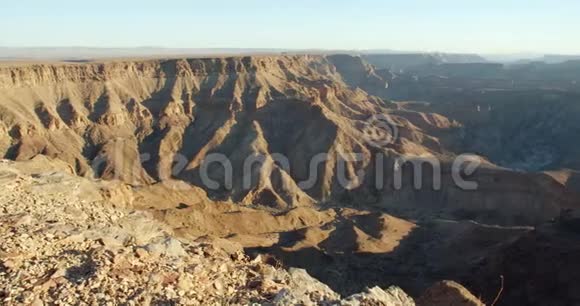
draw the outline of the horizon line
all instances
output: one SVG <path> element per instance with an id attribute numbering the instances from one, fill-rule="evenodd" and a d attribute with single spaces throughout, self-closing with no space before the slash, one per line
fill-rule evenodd
<path id="1" fill-rule="evenodd" d="M 291 48 L 269 47 L 176 47 L 154 46 L 101 46 L 79 45 L 64 46 L 60 45 L 50 46 L 45 45 L 31 46 L 18 46 L 4 45 L 0 44 L 0 48 L 9 49 L 84 49 L 107 50 L 137 50 L 154 49 L 171 51 L 187 50 L 193 51 L 197 50 L 204 51 L 218 50 L 247 51 L 305 52 L 309 51 L 326 52 L 378 52 L 388 54 L 438 54 L 461 55 L 514 56 L 546 56 L 550 55 L 561 56 L 580 56 L 580 52 L 576 53 L 560 52 L 525 51 L 503 52 L 466 52 L 452 51 L 430 50 L 405 50 L 385 48 L 362 48 L 358 49 L 324 48 Z"/>

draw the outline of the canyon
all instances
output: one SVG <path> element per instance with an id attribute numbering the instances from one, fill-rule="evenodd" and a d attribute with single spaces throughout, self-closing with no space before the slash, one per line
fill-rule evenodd
<path id="1" fill-rule="evenodd" d="M 413 66 L 392 67 L 393 57 L 340 55 L 263 55 L 175 59 L 113 60 L 82 63 L 0 63 L 0 156 L 18 162 L 57 163 L 76 179 L 119 185 L 132 199 L 121 198 L 122 206 L 149 215 L 179 239 L 237 246 L 252 258 L 264 258 L 266 264 L 303 269 L 341 296 L 351 296 L 368 288 L 398 286 L 419 302 L 434 284 L 444 280 L 457 281 L 488 305 L 503 287 L 498 305 L 567 305 L 578 303 L 574 255 L 579 238 L 577 210 L 580 203 L 580 147 L 575 140 L 580 128 L 576 119 L 580 112 L 576 72 L 567 64 L 531 64 L 514 68 L 491 63 L 472 63 L 478 58 L 464 58 L 462 63 L 434 63 L 426 61 Z M 460 168 L 458 174 L 478 187 L 466 190 L 457 184 L 454 162 L 467 155 L 479 165 L 472 172 Z M 402 182 L 397 188 L 395 173 L 400 173 Z M 419 189 L 414 183 L 418 177 L 423 183 Z M 406 57 L 408 62 L 417 62 L 416 57 Z"/>

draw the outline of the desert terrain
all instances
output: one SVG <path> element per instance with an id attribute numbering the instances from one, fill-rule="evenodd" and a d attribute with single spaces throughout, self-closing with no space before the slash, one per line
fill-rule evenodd
<path id="1" fill-rule="evenodd" d="M 247 56 L 207 56 L 191 58 L 98 60 L 82 62 L 7 62 L 0 65 L 0 209 L 2 246 L 0 250 L 0 298 L 7 304 L 91 303 L 227 305 L 231 304 L 300 305 L 579 305 L 577 260 L 580 231 L 580 144 L 576 141 L 580 126 L 580 71 L 578 62 L 498 64 L 473 56 L 363 54 L 264 54 Z M 460 167 L 471 161 L 478 165 L 472 169 Z"/>

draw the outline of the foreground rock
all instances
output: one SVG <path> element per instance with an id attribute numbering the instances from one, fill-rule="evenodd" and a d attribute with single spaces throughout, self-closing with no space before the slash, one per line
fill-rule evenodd
<path id="1" fill-rule="evenodd" d="M 442 281 L 429 288 L 417 301 L 417 305 L 422 306 L 485 306 L 482 302 L 474 296 L 465 288 L 461 285 L 452 281 Z"/>
<path id="2" fill-rule="evenodd" d="M 275 305 L 414 305 L 413 300 L 396 287 L 384 291 L 378 287 L 342 300 L 340 296 L 328 287 L 309 276 L 304 270 L 294 269 L 287 271 L 264 263 L 258 258 L 252 260 L 236 248 L 226 247 L 224 243 L 213 245 L 210 240 L 199 238 L 198 242 L 176 239 L 171 231 L 146 213 L 132 211 L 114 203 L 131 201 L 130 192 L 111 182 L 96 182 L 61 172 L 46 172 L 44 166 L 54 166 L 50 160 L 42 159 L 24 163 L 0 162 L 0 281 L 0 297 L 2 305 L 35 305 L 66 304 L 113 305 L 117 304 L 138 305 L 246 305 L 250 304 Z M 124 195 L 115 197 L 116 201 L 110 199 L 111 194 Z"/>

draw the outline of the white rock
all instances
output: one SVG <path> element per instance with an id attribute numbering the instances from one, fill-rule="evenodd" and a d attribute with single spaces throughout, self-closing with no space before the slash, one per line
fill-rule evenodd
<path id="1" fill-rule="evenodd" d="M 353 295 L 341 301 L 341 305 L 348 306 L 356 306 L 367 305 L 371 301 L 377 303 L 375 304 L 390 306 L 415 306 L 414 300 L 410 297 L 401 289 L 397 287 L 393 286 L 385 290 L 384 290 L 379 287 L 374 287 L 366 290 L 365 292 Z"/>
<path id="2" fill-rule="evenodd" d="M 181 244 L 177 239 L 170 237 L 160 237 L 155 239 L 144 247 L 149 253 L 157 255 L 164 255 L 170 257 L 177 257 L 186 256 L 187 254 L 183 248 Z"/>

